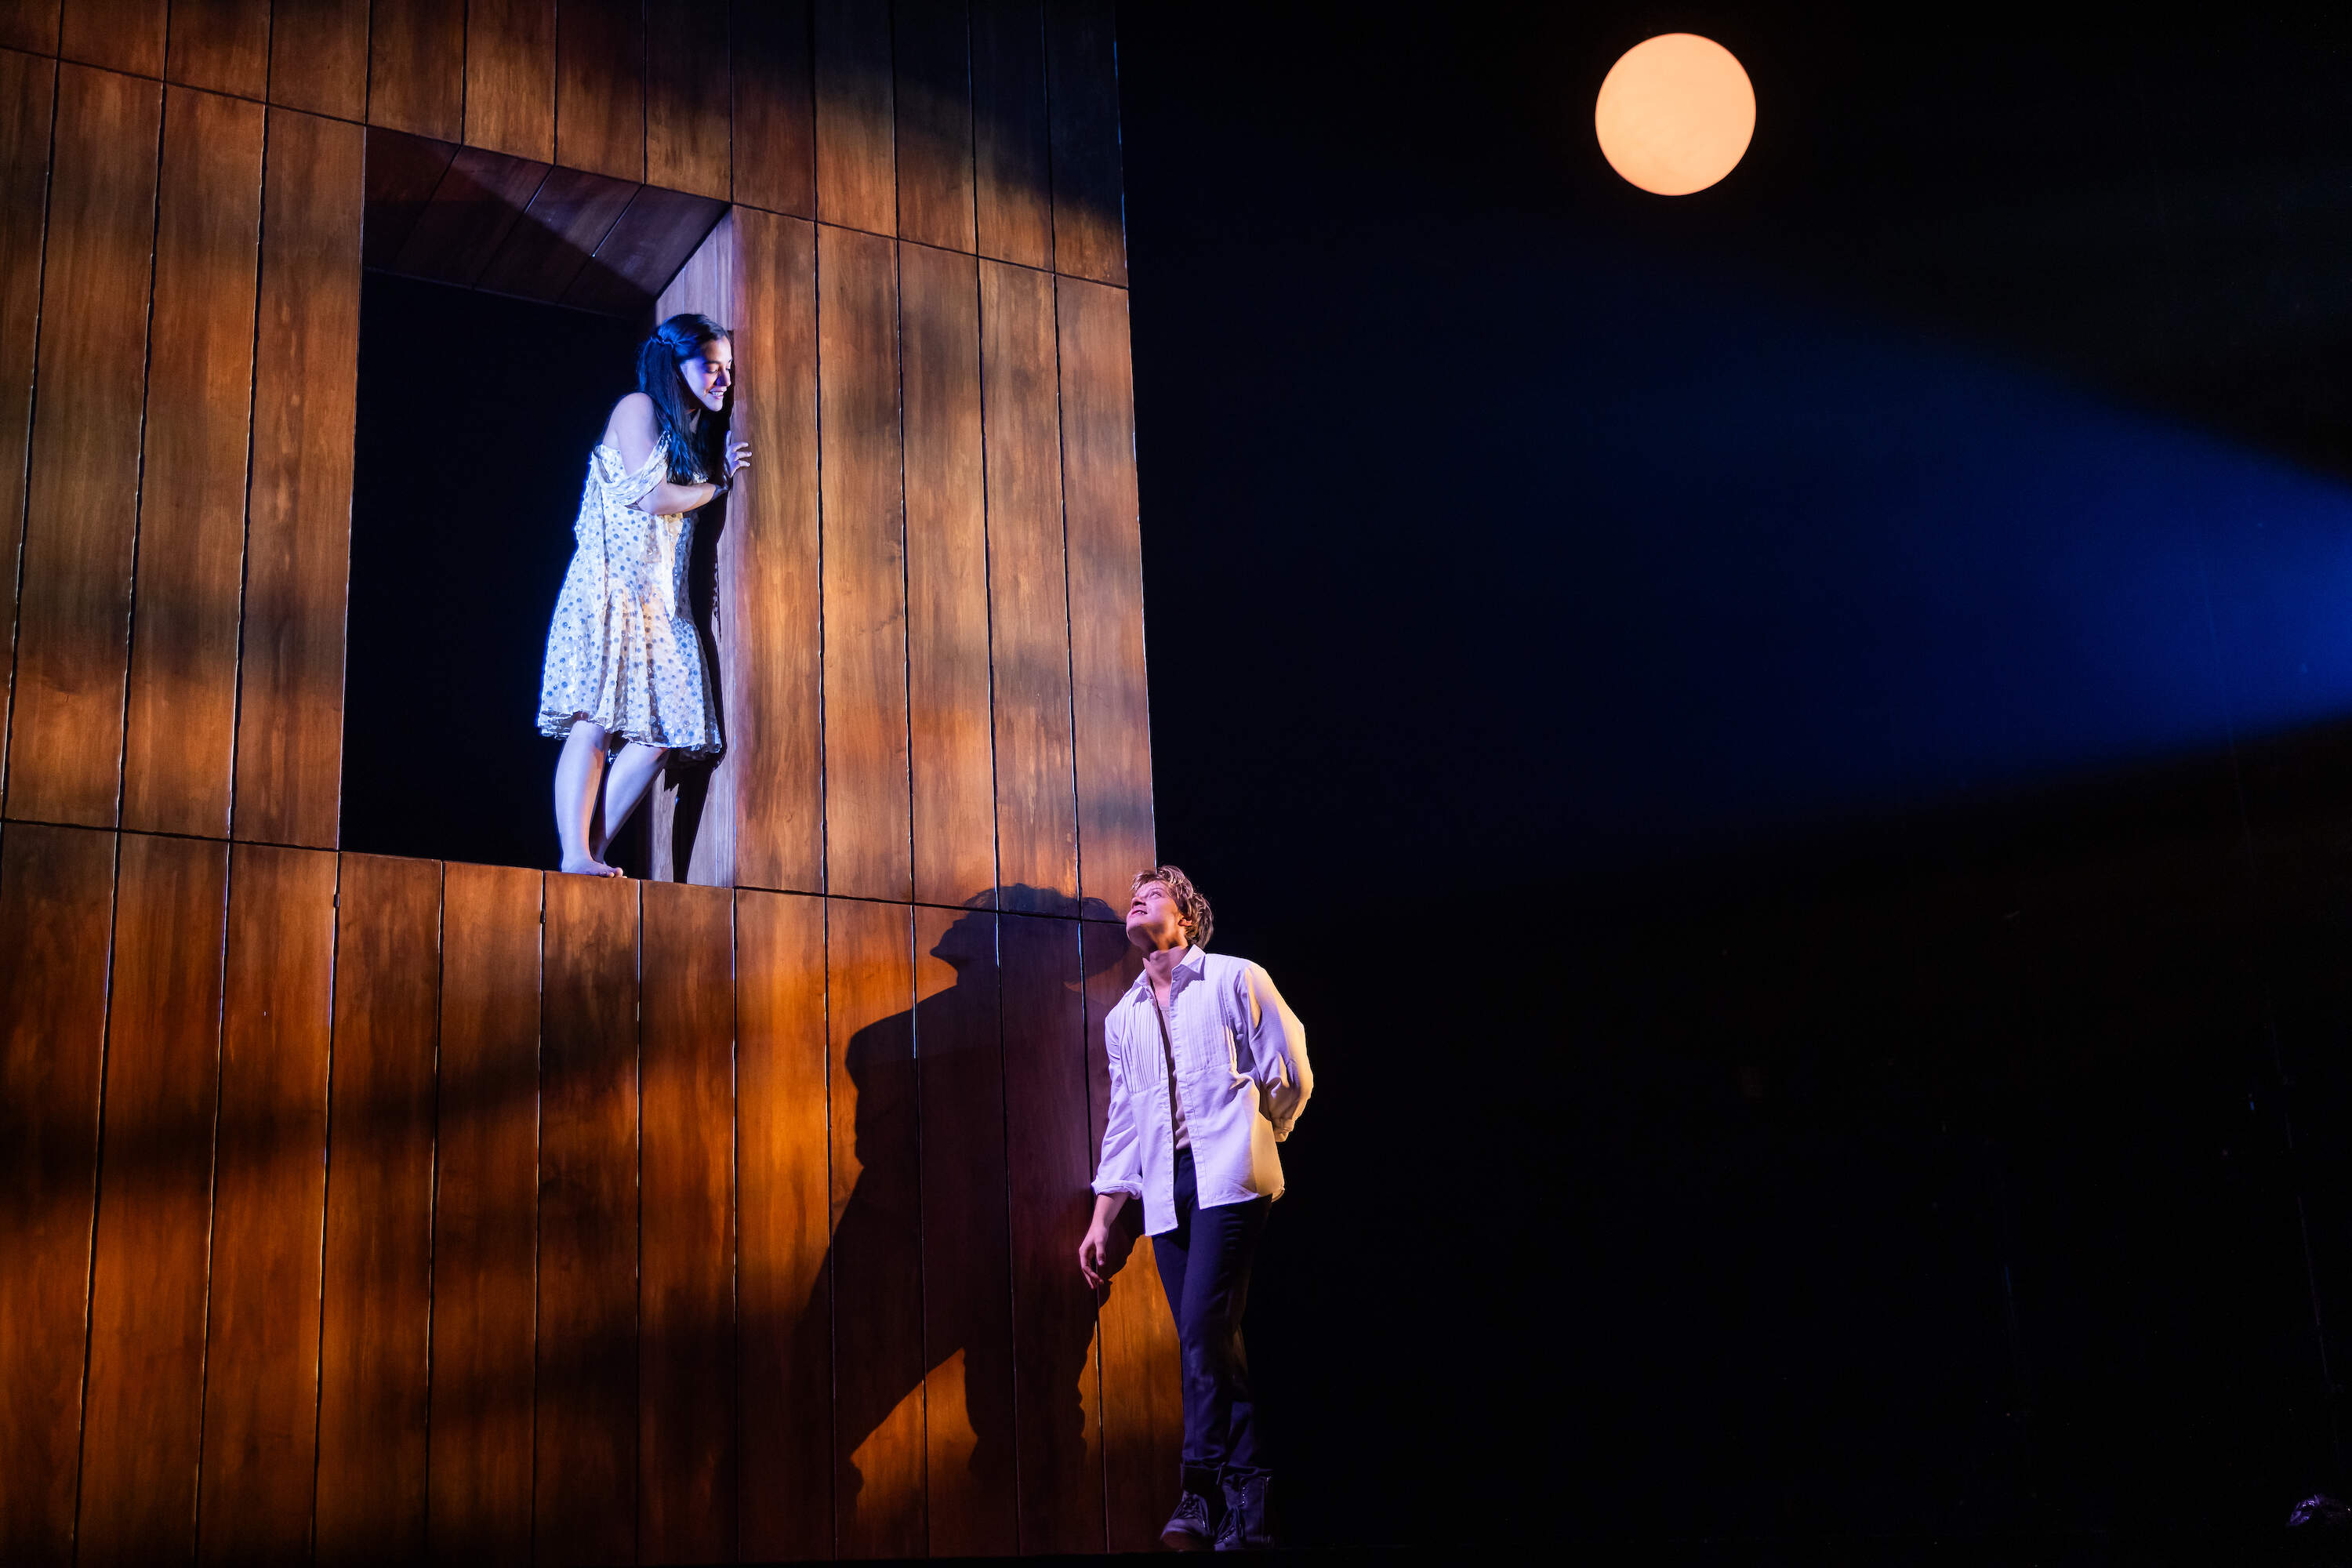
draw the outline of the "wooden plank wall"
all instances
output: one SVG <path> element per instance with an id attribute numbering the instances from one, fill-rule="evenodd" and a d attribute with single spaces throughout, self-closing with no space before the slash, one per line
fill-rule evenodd
<path id="1" fill-rule="evenodd" d="M 1153 846 L 1114 64 L 1107 0 L 0 0 L 0 534 L 17 588 L 0 699 L 1 1225 L 16 1268 L 0 1277 L 0 1556 L 9 1561 L 697 1561 L 1092 1550 L 1150 1545 L 1173 1473 L 1174 1346 L 1145 1254 L 1097 1302 L 1071 1267 L 1099 1114 L 1099 1015 L 1126 976 L 1111 912 Z M 625 309 L 686 228 L 710 235 L 661 301 L 738 323 L 739 419 L 761 466 L 710 524 L 729 762 L 664 797 L 662 885 L 337 853 L 357 306 L 363 264 Z"/>

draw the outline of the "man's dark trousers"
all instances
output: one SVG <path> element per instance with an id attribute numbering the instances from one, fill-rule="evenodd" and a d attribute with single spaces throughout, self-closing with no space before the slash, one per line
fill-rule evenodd
<path id="1" fill-rule="evenodd" d="M 1272 1200 L 1263 1195 L 1241 1204 L 1200 1208 L 1192 1151 L 1176 1152 L 1173 1193 L 1177 1222 L 1174 1230 L 1152 1237 L 1155 1259 L 1180 1336 L 1184 1419 L 1183 1465 L 1247 1472 L 1265 1468 L 1241 1329 L 1252 1264 Z"/>

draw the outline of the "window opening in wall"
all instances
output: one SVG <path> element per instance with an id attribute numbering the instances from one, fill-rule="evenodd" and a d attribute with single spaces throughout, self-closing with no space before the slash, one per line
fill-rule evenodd
<path id="1" fill-rule="evenodd" d="M 357 851 L 540 868 L 557 864 L 551 782 L 562 742 L 536 732 L 537 702 L 549 621 L 571 557 L 585 468 L 614 402 L 635 387 L 635 355 L 652 318 L 605 315 L 372 271 L 363 276 L 345 705 L 341 847 Z M 646 808 L 640 807 L 608 857 L 633 876 L 646 874 Z"/>

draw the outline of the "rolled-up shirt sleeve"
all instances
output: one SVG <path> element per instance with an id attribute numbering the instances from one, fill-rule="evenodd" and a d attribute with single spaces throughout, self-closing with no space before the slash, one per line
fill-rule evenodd
<path id="1" fill-rule="evenodd" d="M 1313 1079 L 1303 1024 L 1282 998 L 1264 967 L 1252 963 L 1244 969 L 1250 1036 L 1251 1073 L 1260 1090 L 1260 1109 L 1272 1123 L 1276 1141 L 1286 1140 L 1311 1095 Z"/>
<path id="2" fill-rule="evenodd" d="M 1104 1035 L 1109 1078 L 1108 1101 L 1099 1160 L 1091 1189 L 1098 1194 L 1123 1194 L 1140 1200 L 1143 1196 L 1140 1145 L 1135 1115 L 1127 1088 L 1118 1011 L 1107 1020 Z"/>

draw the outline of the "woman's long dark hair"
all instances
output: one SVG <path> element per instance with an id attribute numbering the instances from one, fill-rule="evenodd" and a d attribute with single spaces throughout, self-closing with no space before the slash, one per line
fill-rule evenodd
<path id="1" fill-rule="evenodd" d="M 637 385 L 654 403 L 660 428 L 658 439 L 673 483 L 704 483 L 721 469 L 727 415 L 705 419 L 706 409 L 688 392 L 677 367 L 698 355 L 703 344 L 730 336 L 727 329 L 705 315 L 688 311 L 665 320 L 638 350 Z M 731 410 L 731 384 L 726 409 Z"/>

